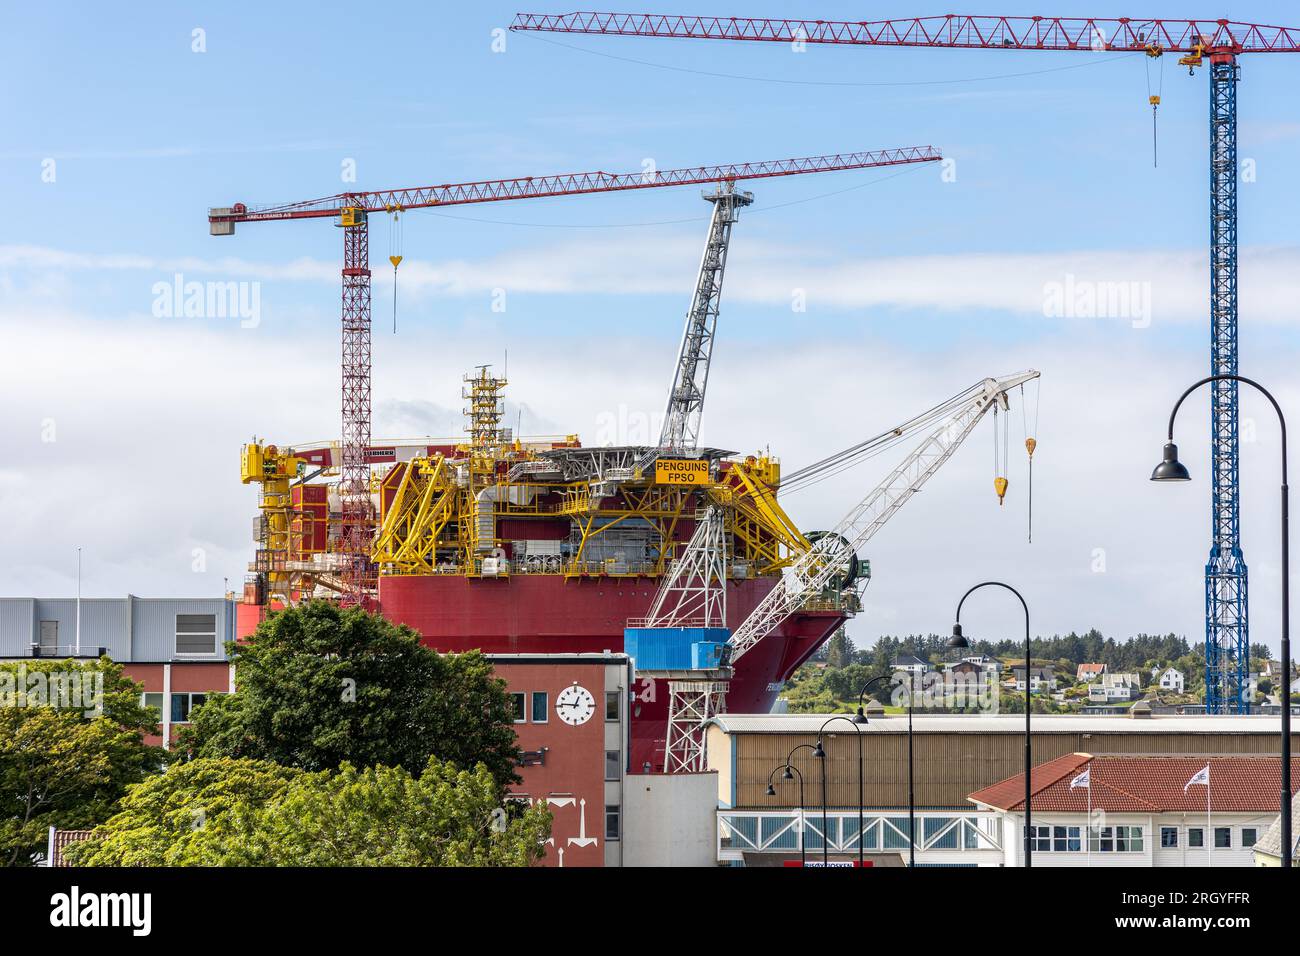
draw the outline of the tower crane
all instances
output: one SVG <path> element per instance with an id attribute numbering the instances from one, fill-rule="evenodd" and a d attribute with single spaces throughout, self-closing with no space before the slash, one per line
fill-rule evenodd
<path id="1" fill-rule="evenodd" d="M 859 551 L 951 457 L 989 411 L 1009 408 L 1009 391 L 1040 376 L 1040 372 L 1028 370 L 1001 378 L 987 378 L 924 413 L 787 478 L 789 483 L 830 472 L 922 433 L 923 438 L 904 459 L 827 533 L 821 535 L 784 570 L 782 578 L 729 636 L 725 627 L 726 556 L 720 509 L 710 506 L 683 553 L 664 580 L 647 619 L 631 621 L 625 633 L 625 650 L 638 660 L 637 671 L 667 678 L 669 687 L 669 722 L 664 766 L 668 772 L 694 772 L 704 769 L 704 724 L 724 707 L 726 688 L 736 662 L 777 629 L 790 616 L 829 591 L 852 586 Z M 666 667 L 658 663 L 672 656 L 673 647 L 690 647 L 691 667 Z M 655 662 L 648 668 L 639 663 L 645 658 Z"/>
<path id="2" fill-rule="evenodd" d="M 346 603 L 363 603 L 367 587 L 368 559 L 374 524 L 370 500 L 368 449 L 371 429 L 371 282 L 368 217 L 372 212 L 398 216 L 412 209 L 698 184 L 733 184 L 737 181 L 938 161 L 941 157 L 933 147 L 920 146 L 769 161 L 615 174 L 600 171 L 336 194 L 313 200 L 261 206 L 239 203 L 207 211 L 211 236 L 233 236 L 237 224 L 329 218 L 343 231 L 342 297 L 342 430 L 339 496 L 342 515 L 341 557 Z"/>
<path id="3" fill-rule="evenodd" d="M 899 47 L 1073 52 L 1124 51 L 1159 57 L 1167 53 L 1182 54 L 1178 62 L 1192 73 L 1208 60 L 1210 157 L 1210 375 L 1235 375 L 1238 371 L 1237 286 L 1237 106 L 1238 58 L 1247 53 L 1300 53 L 1300 29 L 1216 19 L 1083 18 L 954 15 L 862 21 L 721 17 L 587 12 L 563 14 L 517 13 L 512 30 L 580 34 Z M 1240 497 L 1238 477 L 1238 389 L 1235 379 L 1215 382 L 1211 398 L 1212 542 L 1205 570 L 1207 711 L 1213 713 L 1249 713 L 1248 678 L 1249 654 L 1247 568 L 1240 541 Z"/>

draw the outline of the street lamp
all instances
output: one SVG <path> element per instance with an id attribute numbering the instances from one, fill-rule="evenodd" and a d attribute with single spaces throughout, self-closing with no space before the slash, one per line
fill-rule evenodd
<path id="1" fill-rule="evenodd" d="M 907 710 L 908 722 L 908 809 L 909 831 L 909 866 L 915 867 L 915 810 L 914 787 L 913 732 L 912 716 L 913 708 L 913 693 L 909 681 Z M 893 675 L 881 675 L 868 681 L 859 693 L 859 706 L 853 722 L 864 725 L 868 723 L 864 705 L 867 692 L 872 685 L 882 680 L 891 679 Z"/>
<path id="2" fill-rule="evenodd" d="M 803 791 L 803 777 L 801 772 L 792 765 L 793 755 L 801 749 L 813 749 L 815 757 L 820 749 L 820 738 L 816 748 L 811 744 L 800 744 L 791 749 L 783 765 L 785 769 L 783 779 L 791 779 L 791 771 L 797 773 L 800 785 L 800 839 L 801 863 L 806 863 L 804 852 L 805 840 L 804 825 L 805 821 Z M 827 865 L 827 807 L 824 762 L 823 760 L 822 784 L 821 793 L 823 829 L 822 837 L 823 849 L 823 867 Z M 772 781 L 771 772 L 765 796 L 775 797 L 776 793 Z"/>
<path id="3" fill-rule="evenodd" d="M 1024 611 L 1025 621 L 1025 746 L 1024 795 L 1025 817 L 1024 844 L 1024 864 L 1027 868 L 1032 866 L 1031 815 L 1031 768 L 1032 764 L 1031 749 L 1031 699 L 1032 671 L 1029 610 L 1023 596 L 1014 588 L 1000 581 L 987 581 L 970 588 L 958 603 L 952 635 L 946 646 L 951 649 L 969 648 L 969 642 L 963 635 L 960 620 L 961 609 L 964 602 L 973 592 L 985 587 L 996 586 L 1011 592 L 1018 598 Z"/>
<path id="4" fill-rule="evenodd" d="M 1152 473 L 1151 481 L 1189 481 L 1191 475 L 1178 459 L 1177 447 L 1173 441 L 1174 422 L 1180 406 L 1190 393 L 1208 382 L 1227 380 L 1251 385 L 1265 396 L 1276 410 L 1281 430 L 1281 567 L 1282 585 L 1281 608 L 1281 652 L 1284 682 L 1281 719 L 1281 794 L 1280 805 L 1282 867 L 1291 868 L 1292 854 L 1290 689 L 1289 588 L 1289 515 L 1287 469 L 1287 435 L 1285 418 L 1277 401 L 1267 389 L 1251 379 L 1231 374 L 1220 374 L 1202 378 L 1184 391 L 1175 404 L 1169 418 L 1168 438 L 1163 450 L 1163 460 Z"/>
<path id="5" fill-rule="evenodd" d="M 864 866 L 864 756 L 861 726 L 859 722 L 844 715 L 836 715 L 827 719 L 819 729 L 817 741 L 813 755 L 821 760 L 821 766 L 823 797 L 823 843 L 824 851 L 828 841 L 825 815 L 826 755 L 822 745 L 822 736 L 827 726 L 838 720 L 848 722 L 854 729 L 858 742 L 858 792 L 859 828 L 858 832 L 859 854 L 859 867 Z"/>
<path id="6" fill-rule="evenodd" d="M 775 767 L 769 774 L 769 781 L 766 792 L 766 796 L 775 797 L 776 793 L 773 783 L 773 777 L 777 770 L 784 769 L 782 777 L 786 780 L 795 779 L 797 774 L 799 794 L 799 846 L 801 867 L 806 867 L 806 846 L 804 837 L 805 827 L 804 779 L 801 771 L 787 762 L 786 764 Z"/>

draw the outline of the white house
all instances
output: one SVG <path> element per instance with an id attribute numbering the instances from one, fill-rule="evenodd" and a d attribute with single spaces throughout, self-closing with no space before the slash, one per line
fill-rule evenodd
<path id="1" fill-rule="evenodd" d="M 922 676 L 930 670 L 930 665 L 926 662 L 915 656 L 907 654 L 900 654 L 893 662 L 891 666 L 893 670 L 904 672 L 914 677 Z"/>
<path id="2" fill-rule="evenodd" d="M 1133 700 L 1140 696 L 1140 679 L 1137 673 L 1106 673 L 1098 680 L 1091 683 L 1088 688 L 1088 703 L 1109 704 L 1125 702 Z"/>
<path id="3" fill-rule="evenodd" d="M 1081 682 L 1091 682 L 1097 680 L 1107 672 L 1107 666 L 1103 663 L 1089 663 L 1085 662 L 1078 665 L 1076 676 L 1076 681 Z"/>
<path id="4" fill-rule="evenodd" d="M 1161 866 L 1256 866 L 1254 848 L 1276 817 L 1280 774 L 1277 758 L 1260 755 L 1230 757 L 1109 755 L 1073 753 L 1039 765 L 1034 771 L 1034 783 L 1043 785 L 1033 794 L 1031 846 L 1034 866 Z M 1023 866 L 1024 776 L 1020 774 L 971 794 L 968 799 L 980 809 L 999 810 L 1003 820 L 1002 846 L 1005 866 Z M 1300 769 L 1299 758 L 1293 765 L 1293 780 Z"/>
<path id="5" fill-rule="evenodd" d="M 1030 694 L 1039 693 L 1045 690 L 1054 692 L 1057 688 L 1057 681 L 1052 667 L 1048 666 L 1043 667 L 1035 666 L 1030 669 Z M 1025 692 L 1025 665 L 1016 665 L 1012 669 L 1015 690 L 1019 692 Z"/>
<path id="6" fill-rule="evenodd" d="M 1171 666 L 1161 670 L 1157 668 L 1157 674 L 1153 674 L 1153 679 L 1158 685 L 1160 689 L 1177 693 L 1183 693 L 1185 688 L 1185 673 Z"/>

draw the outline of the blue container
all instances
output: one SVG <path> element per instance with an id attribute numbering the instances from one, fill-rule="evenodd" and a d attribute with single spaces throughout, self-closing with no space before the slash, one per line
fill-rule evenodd
<path id="1" fill-rule="evenodd" d="M 718 656 L 730 635 L 728 628 L 678 627 L 660 628 L 625 628 L 624 651 L 634 659 L 638 669 L 649 671 L 705 669 L 716 667 Z"/>

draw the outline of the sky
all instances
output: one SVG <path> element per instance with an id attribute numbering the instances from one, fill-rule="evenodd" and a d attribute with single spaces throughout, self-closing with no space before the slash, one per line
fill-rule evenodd
<path id="1" fill-rule="evenodd" d="M 517 7 L 496 4 L 166 3 L 7 6 L 3 40 L 0 253 L 0 507 L 6 516 L 0 595 L 72 595 L 80 546 L 83 595 L 209 596 L 243 579 L 257 493 L 238 482 L 238 448 L 253 436 L 288 445 L 338 436 L 339 232 L 326 221 L 240 225 L 234 238 L 208 235 L 208 207 L 302 200 L 344 191 L 593 170 L 624 172 L 917 145 L 938 147 L 947 163 L 757 181 L 733 239 L 701 442 L 746 453 L 768 448 L 791 470 L 891 427 L 985 377 L 1038 368 L 1042 385 L 1014 395 L 1010 421 L 984 422 L 947 466 L 863 549 L 874 574 L 849 633 L 860 646 L 881 635 L 944 631 L 965 588 L 996 576 L 1026 593 L 1036 634 L 1173 632 L 1202 641 L 1210 513 L 1205 393 L 1188 401 L 1177 434 L 1195 481 L 1175 488 L 1150 484 L 1172 400 L 1208 369 L 1207 77 L 1131 54 L 869 49 L 503 33 Z M 375 438 L 459 435 L 461 374 L 482 363 L 509 368 L 508 417 L 527 434 L 580 433 L 588 443 L 637 441 L 661 412 L 710 210 L 696 186 L 411 212 L 397 246 L 380 217 L 373 218 Z M 1294 103 L 1300 56 L 1244 56 L 1239 94 L 1240 370 L 1270 385 L 1286 410 L 1300 408 L 1296 369 L 1300 118 Z M 1278 647 L 1278 429 L 1267 404 L 1243 394 L 1242 532 L 1250 574 L 1252 641 Z M 644 3 L 619 10 L 858 19 L 949 12 L 912 4 Z M 785 502 L 804 529 L 831 527 L 893 464 L 877 459 Z M 189 283 L 239 283 L 243 314 L 174 314 L 172 292 Z M 998 638 L 1019 633 L 1018 607 L 991 593 L 963 612 L 968 634 Z M 1046 13 L 1221 17 L 1212 6 L 1092 4 Z M 995 434 L 1010 441 L 1009 492 L 1001 507 L 993 491 Z M 1289 24 L 1285 4 L 1237 3 L 1233 20 Z M 1026 434 L 1034 432 L 1033 543 L 1028 542 Z M 395 334 L 390 252 L 401 251 Z M 1161 96 L 1155 166 L 1150 92 Z"/>

